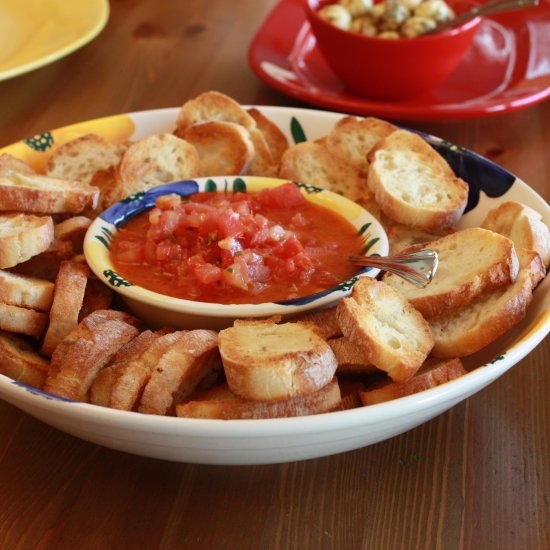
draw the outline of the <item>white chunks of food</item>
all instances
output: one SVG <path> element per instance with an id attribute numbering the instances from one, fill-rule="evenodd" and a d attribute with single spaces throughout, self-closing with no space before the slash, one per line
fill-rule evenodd
<path id="1" fill-rule="evenodd" d="M 319 15 L 342 29 L 369 36 L 375 36 L 386 39 L 407 38 L 414 38 L 434 30 L 438 24 L 452 20 L 455 16 L 453 9 L 443 0 L 387 0 L 374 4 L 369 0 L 338 0 L 340 2 L 323 7 L 319 11 Z"/>

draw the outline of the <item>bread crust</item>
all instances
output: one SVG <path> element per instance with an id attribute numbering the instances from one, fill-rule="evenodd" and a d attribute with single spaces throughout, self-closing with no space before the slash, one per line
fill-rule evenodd
<path id="1" fill-rule="evenodd" d="M 246 173 L 254 156 L 254 145 L 245 128 L 232 122 L 216 121 L 204 121 L 189 126 L 183 133 L 182 138 L 194 146 L 199 154 L 202 173 L 210 176 L 225 175 L 237 175 Z"/>
<path id="2" fill-rule="evenodd" d="M 218 347 L 218 335 L 215 331 L 198 329 L 188 332 L 169 349 L 154 368 L 142 394 L 138 411 L 144 413 L 162 415 L 173 415 L 175 404 L 189 397 L 201 381 L 216 371 L 221 371 L 221 365 Z"/>
<path id="3" fill-rule="evenodd" d="M 107 205 L 111 205 L 128 196 L 163 184 L 197 177 L 201 176 L 200 157 L 194 146 L 182 139 L 171 134 L 156 134 L 131 144 L 125 152 L 116 170 L 115 184 L 111 190 L 106 193 L 104 201 Z"/>
<path id="4" fill-rule="evenodd" d="M 331 380 L 337 368 L 336 360 L 330 347 L 320 335 L 318 329 L 314 324 L 299 323 L 239 325 L 223 330 L 219 333 L 219 346 L 228 385 L 235 394 L 245 399 L 262 401 L 284 399 L 318 390 Z"/>
<path id="5" fill-rule="evenodd" d="M 504 287 L 514 281 L 519 271 L 519 263 L 515 249 L 511 240 L 493 232 L 479 228 L 469 228 L 452 234 L 430 243 L 426 247 L 420 246 L 414 249 L 428 248 L 438 253 L 439 265 L 435 277 L 425 289 L 420 289 L 405 281 L 396 275 L 386 274 L 383 279 L 385 283 L 402 293 L 411 303 L 427 319 L 447 314 L 473 301 L 479 296 L 489 291 Z"/>
<path id="6" fill-rule="evenodd" d="M 481 296 L 475 301 L 444 316 L 430 320 L 430 326 L 434 335 L 435 343 L 432 353 L 435 357 L 444 358 L 468 356 L 478 351 L 498 338 L 522 320 L 527 313 L 527 309 L 533 298 L 533 289 L 544 275 L 544 267 L 540 258 L 537 254 L 524 253 L 523 258 L 525 262 L 515 282 L 511 284 L 506 288 L 487 293 Z"/>
<path id="7" fill-rule="evenodd" d="M 422 137 L 406 130 L 397 130 L 378 142 L 368 155 L 369 165 L 368 184 L 383 212 L 394 221 L 405 225 L 430 231 L 439 231 L 456 224 L 465 209 L 468 195 L 468 184 L 456 176 L 444 159 Z"/>
<path id="8" fill-rule="evenodd" d="M 54 227 L 52 218 L 48 216 L 40 217 L 28 214 L 0 214 L 0 270 L 13 267 L 28 260 L 34 256 L 47 250 L 54 239 Z"/>
<path id="9" fill-rule="evenodd" d="M 49 324 L 45 334 L 41 349 L 44 355 L 51 356 L 54 350 L 65 337 L 77 327 L 79 320 L 79 315 L 82 305 L 88 278 L 90 271 L 87 264 L 71 261 L 63 261 L 61 265 L 56 279 L 52 304 L 49 314 Z"/>
<path id="10" fill-rule="evenodd" d="M 134 323 L 133 319 L 127 315 L 123 316 L 108 314 L 104 310 L 93 313 L 81 322 L 55 349 L 52 355 L 50 372 L 44 385 L 44 390 L 53 394 L 70 399 L 87 402 L 89 390 L 98 373 L 121 347 L 137 335 L 139 331 L 134 325 L 126 322 L 125 317 Z"/>
<path id="11" fill-rule="evenodd" d="M 420 313 L 399 293 L 384 283 L 367 277 L 361 277 L 355 285 L 350 296 L 339 301 L 337 308 L 337 319 L 344 335 L 364 353 L 366 361 L 386 372 L 395 381 L 404 381 L 412 377 L 421 366 L 431 350 L 434 342 L 429 326 Z"/>
<path id="12" fill-rule="evenodd" d="M 48 318 L 46 313 L 41 312 L 31 309 L 0 303 L 0 330 L 24 334 L 31 336 L 38 337 L 43 333 Z"/>
<path id="13" fill-rule="evenodd" d="M 267 144 L 272 157 L 272 161 L 276 165 L 279 163 L 283 154 L 289 146 L 288 141 L 285 135 L 276 124 L 275 124 L 258 109 L 256 108 L 251 108 L 246 111 L 255 121 L 258 130 L 262 133 Z"/>
<path id="14" fill-rule="evenodd" d="M 363 350 L 348 338 L 344 337 L 329 339 L 328 342 L 335 355 L 338 364 L 337 375 L 356 374 L 371 374 L 380 373 L 379 369 L 367 360 Z"/>
<path id="15" fill-rule="evenodd" d="M 40 389 L 43 385 L 47 375 L 49 367 L 49 361 L 38 354 L 32 345 L 26 340 L 19 336 L 5 332 L 0 332 L 0 356 L 2 359 L 0 362 L 0 372 L 5 375 L 15 380 L 33 387 Z"/>
<path id="16" fill-rule="evenodd" d="M 368 389 L 359 393 L 362 404 L 366 406 L 388 401 L 417 393 L 437 386 L 459 377 L 467 373 L 463 366 L 459 358 L 452 358 L 445 360 L 431 359 L 427 360 L 418 372 L 410 379 L 404 382 L 389 382 L 373 389 Z"/>
<path id="17" fill-rule="evenodd" d="M 206 394 L 202 400 L 195 400 L 175 405 L 177 417 L 220 419 L 224 420 L 237 419 L 257 419 L 289 417 L 317 414 L 334 410 L 338 408 L 341 402 L 341 395 L 337 380 L 335 378 L 317 391 L 293 397 L 285 400 L 271 401 L 254 401 L 243 399 L 230 392 L 229 387 L 217 388 L 214 393 Z"/>
<path id="18" fill-rule="evenodd" d="M 0 176 L 12 175 L 17 173 L 22 174 L 27 174 L 29 175 L 36 174 L 36 172 L 30 165 L 23 161 L 7 153 L 0 154 Z"/>
<path id="19" fill-rule="evenodd" d="M 43 311 L 48 311 L 52 303 L 54 286 L 52 282 L 34 277 L 30 277 L 0 270 L 0 302 L 5 304 Z"/>
<path id="20" fill-rule="evenodd" d="M 21 174 L 17 173 L 6 176 L 0 176 L 0 203 L 3 209 L 29 213 L 55 214 L 62 213 L 79 213 L 88 208 L 96 208 L 99 197 L 99 192 L 97 188 L 75 180 L 66 180 L 35 174 Z"/>

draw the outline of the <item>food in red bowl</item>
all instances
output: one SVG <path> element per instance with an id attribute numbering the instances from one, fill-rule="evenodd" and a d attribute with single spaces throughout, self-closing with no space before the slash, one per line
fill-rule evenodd
<path id="1" fill-rule="evenodd" d="M 442 1 L 423 2 L 415 8 L 406 8 L 404 3 L 394 4 L 398 6 L 391 17 L 385 17 L 385 24 L 380 21 L 380 13 L 386 3 L 378 3 L 369 8 L 366 15 L 353 15 L 353 9 L 343 7 L 368 4 L 364 0 L 336 3 L 320 0 L 306 0 L 306 13 L 320 50 L 333 71 L 352 92 L 365 96 L 388 99 L 406 99 L 421 95 L 435 88 L 449 76 L 458 65 L 468 50 L 481 23 L 481 18 L 476 18 L 450 30 L 425 34 L 419 34 L 433 29 L 436 20 L 467 10 L 472 4 L 449 2 L 447 12 Z M 333 11 L 327 15 L 326 9 Z"/>

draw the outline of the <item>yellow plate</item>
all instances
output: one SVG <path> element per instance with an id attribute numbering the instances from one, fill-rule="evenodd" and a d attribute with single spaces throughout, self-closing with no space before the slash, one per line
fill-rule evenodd
<path id="1" fill-rule="evenodd" d="M 96 37 L 106 24 L 109 14 L 108 0 L 0 0 L 0 80 L 4 80 L 41 67 L 71 53 Z"/>

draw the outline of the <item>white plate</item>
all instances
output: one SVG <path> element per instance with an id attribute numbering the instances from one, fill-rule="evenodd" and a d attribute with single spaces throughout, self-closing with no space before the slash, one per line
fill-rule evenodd
<path id="1" fill-rule="evenodd" d="M 305 417 L 267 420 L 241 420 L 229 421 L 185 419 L 138 414 L 62 400 L 25 386 L 0 375 L 0 397 L 40 420 L 70 434 L 101 445 L 140 455 L 177 461 L 210 464 L 257 464 L 278 463 L 325 456 L 363 447 L 402 433 L 434 417 L 475 393 L 502 375 L 531 351 L 550 332 L 550 280 L 546 279 L 535 291 L 535 298 L 524 321 L 489 347 L 464 361 L 470 372 L 458 379 L 421 393 L 369 407 Z M 448 158 L 457 172 L 472 185 L 470 210 L 461 220 L 460 227 L 477 226 L 489 209 L 506 200 L 521 201 L 541 213 L 546 223 L 550 225 L 550 206 L 524 183 L 493 163 L 456 146 L 428 136 L 428 140 Z M 2 149 L 41 167 L 55 146 L 92 130 L 113 139 L 139 138 L 155 132 L 172 130 L 178 109 L 162 109 L 92 121 L 43 134 Z M 305 135 L 309 141 L 325 135 L 342 115 L 320 111 L 261 106 L 261 110 L 284 130 L 291 141 Z M 480 182 L 491 198 L 483 191 L 478 196 L 476 182 Z"/>

